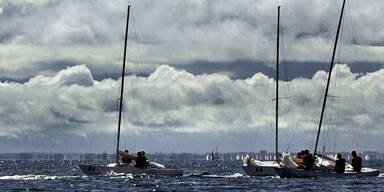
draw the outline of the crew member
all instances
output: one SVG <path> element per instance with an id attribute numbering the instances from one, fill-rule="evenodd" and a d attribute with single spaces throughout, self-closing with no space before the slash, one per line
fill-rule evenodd
<path id="1" fill-rule="evenodd" d="M 131 163 L 133 159 L 128 157 L 127 155 L 120 155 L 122 156 L 121 159 L 122 163 L 130 164 Z M 130 153 L 128 152 L 130 151 L 126 150 L 123 152 Z"/>
<path id="2" fill-rule="evenodd" d="M 123 151 L 127 154 L 121 153 L 123 154 L 119 154 L 121 155 L 121 159 L 122 163 L 124 163 L 128 165 L 130 165 L 132 162 L 137 160 L 137 157 L 136 157 L 132 155 L 130 155 L 128 150 Z"/>
<path id="3" fill-rule="evenodd" d="M 362 167 L 362 158 L 356 154 L 356 151 L 352 151 L 352 154 L 351 152 L 353 159 L 352 157 L 352 162 L 353 170 L 356 172 L 360 172 Z"/>
<path id="4" fill-rule="evenodd" d="M 135 167 L 142 168 L 147 168 L 149 163 L 148 160 L 149 159 L 145 156 L 145 152 L 143 151 L 141 151 L 137 153 L 137 157 L 139 158 L 137 158 Z"/>
<path id="5" fill-rule="evenodd" d="M 314 160 L 312 154 L 309 153 L 309 150 L 305 150 L 303 155 L 302 158 L 302 162 L 299 167 L 299 168 L 307 170 L 309 170 L 313 168 Z"/>
<path id="6" fill-rule="evenodd" d="M 335 163 L 335 168 L 334 166 L 333 171 L 335 171 L 337 173 L 344 173 L 345 169 L 346 162 L 344 158 L 341 157 L 343 156 L 339 153 L 338 153 L 336 162 Z"/>

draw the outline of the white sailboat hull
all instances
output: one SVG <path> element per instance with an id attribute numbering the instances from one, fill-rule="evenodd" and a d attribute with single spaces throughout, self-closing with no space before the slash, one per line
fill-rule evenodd
<path id="1" fill-rule="evenodd" d="M 347 170 L 343 173 L 336 173 L 330 170 L 318 169 L 314 168 L 310 170 L 308 170 L 293 168 L 279 167 L 281 168 L 275 168 L 276 173 L 282 178 L 301 178 L 322 177 L 351 177 L 372 176 L 378 176 L 380 172 L 376 169 L 368 168 L 366 167 L 362 168 L 361 172 L 355 172 L 352 170 Z"/>
<path id="2" fill-rule="evenodd" d="M 87 175 L 104 175 L 112 173 L 128 174 L 139 175 L 144 174 L 148 175 L 163 176 L 181 176 L 183 175 L 183 171 L 182 169 L 178 169 L 156 168 L 145 168 L 145 169 L 133 167 L 129 165 L 123 165 L 125 164 L 113 166 L 97 165 L 90 165 L 80 164 L 79 166 L 82 171 Z"/>
<path id="3" fill-rule="evenodd" d="M 247 156 L 243 160 L 243 168 L 246 173 L 251 176 L 277 176 L 277 174 L 275 170 L 275 168 L 277 168 L 280 166 L 274 161 L 262 161 L 254 160 Z"/>

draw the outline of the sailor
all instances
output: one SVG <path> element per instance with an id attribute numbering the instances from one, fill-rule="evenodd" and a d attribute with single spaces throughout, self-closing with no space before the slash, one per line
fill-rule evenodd
<path id="1" fill-rule="evenodd" d="M 314 161 L 312 156 L 309 152 L 309 150 L 305 150 L 303 153 L 301 163 L 299 160 L 298 164 L 299 162 L 299 167 L 297 168 L 302 169 L 309 170 L 313 168 Z"/>
<path id="2" fill-rule="evenodd" d="M 301 159 L 302 157 L 300 152 L 299 151 L 296 155 L 296 158 Z"/>
<path id="3" fill-rule="evenodd" d="M 295 161 L 299 166 L 304 163 L 303 162 L 304 151 L 299 151 L 301 152 L 297 152 Z"/>
<path id="4" fill-rule="evenodd" d="M 352 162 L 353 170 L 356 172 L 360 172 L 362 167 L 362 159 L 361 157 L 357 155 L 356 151 L 352 151 L 352 154 L 351 152 L 353 159 L 352 157 Z"/>
<path id="5" fill-rule="evenodd" d="M 344 173 L 345 169 L 346 162 L 344 158 L 341 157 L 343 156 L 339 153 L 338 153 L 336 162 L 335 163 L 335 168 L 334 166 L 333 171 L 335 171 L 337 173 Z"/>
<path id="6" fill-rule="evenodd" d="M 143 151 L 141 151 L 137 153 L 137 157 L 139 158 L 137 158 L 135 167 L 142 168 L 147 168 L 149 163 L 148 160 L 149 159 L 145 156 L 145 152 Z"/>
<path id="7" fill-rule="evenodd" d="M 122 163 L 130 164 L 132 161 L 132 159 L 125 155 L 122 155 L 121 159 Z M 123 152 L 130 153 L 128 152 L 130 151 L 126 150 Z"/>
<path id="8" fill-rule="evenodd" d="M 304 152 L 304 154 L 302 158 L 303 160 L 302 164 L 304 167 L 304 169 L 308 170 L 313 168 L 314 161 L 313 158 L 312 154 L 309 153 L 309 150 L 306 149 Z"/>
<path id="9" fill-rule="evenodd" d="M 125 153 L 120 154 L 121 156 L 121 162 L 126 164 L 127 165 L 133 165 L 137 159 L 138 158 L 133 155 L 130 155 L 128 150 L 123 151 L 126 153 L 124 154 Z"/>

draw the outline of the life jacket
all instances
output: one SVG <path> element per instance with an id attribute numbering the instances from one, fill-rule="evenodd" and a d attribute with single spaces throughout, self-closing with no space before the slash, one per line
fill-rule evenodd
<path id="1" fill-rule="evenodd" d="M 313 166 L 314 161 L 311 154 L 306 154 L 303 156 L 303 160 L 302 164 L 305 168 L 306 169 L 311 169 Z"/>
<path id="2" fill-rule="evenodd" d="M 126 156 L 122 156 L 121 159 L 122 162 L 125 163 L 130 164 L 132 161 L 132 159 Z"/>

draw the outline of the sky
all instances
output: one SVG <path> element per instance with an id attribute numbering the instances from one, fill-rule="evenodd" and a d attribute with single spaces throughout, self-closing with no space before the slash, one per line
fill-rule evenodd
<path id="1" fill-rule="evenodd" d="M 188 152 L 199 153 L 208 152 L 217 147 L 219 152 L 224 152 L 274 150 L 275 136 L 275 83 L 277 6 L 281 4 L 279 112 L 279 147 L 281 151 L 313 150 L 327 77 L 342 1 L 338 0 L 311 1 L 299 0 L 284 1 L 258 0 L 186 0 L 132 0 L 129 27 L 126 76 L 125 77 L 121 148 L 133 151 L 144 150 L 151 153 L 160 152 Z M 112 1 L 94 0 L 0 0 L 0 140 L 0 152 L 114 152 L 116 145 L 118 106 L 124 44 L 125 23 L 128 2 L 121 0 Z M 324 146 L 327 151 L 372 150 L 382 151 L 383 137 L 384 69 L 384 25 L 382 21 L 384 5 L 380 0 L 347 0 L 330 88 L 323 129 L 320 136 L 320 150 Z"/>

